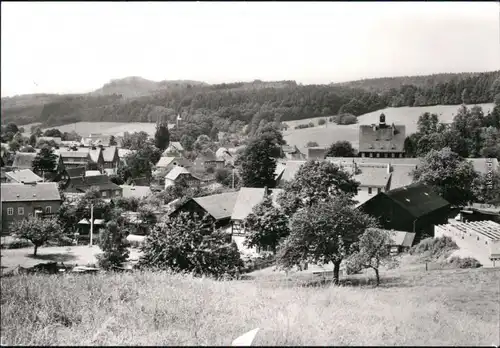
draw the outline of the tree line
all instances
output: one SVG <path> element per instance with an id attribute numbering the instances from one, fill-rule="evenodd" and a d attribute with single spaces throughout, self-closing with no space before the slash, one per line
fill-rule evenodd
<path id="1" fill-rule="evenodd" d="M 292 81 L 269 83 L 263 82 L 192 86 L 161 91 L 155 94 L 137 98 L 127 99 L 117 94 L 100 96 L 92 95 L 77 95 L 61 96 L 51 102 L 45 103 L 41 108 L 36 105 L 12 106 L 2 105 L 2 110 L 4 122 L 28 123 L 41 122 L 48 126 L 52 126 L 81 121 L 154 122 L 163 115 L 173 122 L 179 113 L 184 119 L 197 119 L 203 116 L 208 116 L 223 126 L 218 130 L 227 132 L 234 123 L 252 124 L 255 118 L 271 121 L 285 121 L 340 114 L 351 114 L 357 116 L 388 107 L 412 106 L 469 104 L 492 102 L 496 94 L 500 93 L 500 71 L 475 74 L 460 74 L 426 78 L 426 83 L 405 83 L 405 78 L 394 78 L 398 81 L 403 81 L 399 87 L 397 83 L 374 83 L 367 87 L 363 84 L 307 85 L 298 85 Z"/>

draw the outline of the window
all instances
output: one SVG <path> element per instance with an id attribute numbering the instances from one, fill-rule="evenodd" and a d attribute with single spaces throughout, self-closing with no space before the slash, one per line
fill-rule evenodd
<path id="1" fill-rule="evenodd" d="M 51 212 L 51 206 L 47 206 L 46 208 L 45 206 L 45 212 L 48 214 L 52 213 Z"/>
<path id="2" fill-rule="evenodd" d="M 118 190 L 115 191 L 115 196 L 119 196 L 120 195 L 120 191 Z"/>
<path id="3" fill-rule="evenodd" d="M 102 197 L 107 197 L 107 193 L 108 192 L 104 191 L 101 193 Z"/>
<path id="4" fill-rule="evenodd" d="M 18 215 L 24 215 L 24 207 L 18 207 Z"/>
<path id="5" fill-rule="evenodd" d="M 372 188 L 370 187 L 368 187 L 368 194 L 372 194 Z"/>
<path id="6" fill-rule="evenodd" d="M 13 215 L 14 213 L 14 208 L 7 208 L 7 215 Z"/>

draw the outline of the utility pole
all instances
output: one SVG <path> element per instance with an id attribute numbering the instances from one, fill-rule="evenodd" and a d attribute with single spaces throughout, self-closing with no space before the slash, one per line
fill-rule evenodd
<path id="1" fill-rule="evenodd" d="M 233 166 L 232 171 L 232 189 L 234 189 L 235 181 L 234 172 L 235 168 Z"/>
<path id="2" fill-rule="evenodd" d="M 90 242 L 89 247 L 92 247 L 93 243 L 93 233 L 94 219 L 93 212 L 94 206 L 95 205 L 91 204 L 91 213 L 90 230 Z"/>

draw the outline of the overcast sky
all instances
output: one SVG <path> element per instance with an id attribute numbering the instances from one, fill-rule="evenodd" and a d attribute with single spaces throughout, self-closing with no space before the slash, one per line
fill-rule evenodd
<path id="1" fill-rule="evenodd" d="M 304 2 L 300 3 L 264 2 L 259 3 L 227 2 L 116 2 L 112 3 L 42 2 L 22 3 L 1 2 L 1 96 L 32 93 L 80 93 L 95 90 L 111 79 L 137 75 L 152 80 L 191 79 L 214 83 L 255 80 L 295 80 L 304 84 L 338 82 L 363 78 L 425 74 L 444 72 L 487 71 L 500 69 L 500 43 L 499 4 L 494 2 L 422 2 L 418 3 L 378 2 Z"/>

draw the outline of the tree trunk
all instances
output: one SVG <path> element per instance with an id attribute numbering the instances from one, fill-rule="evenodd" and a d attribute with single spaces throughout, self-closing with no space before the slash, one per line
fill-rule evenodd
<path id="1" fill-rule="evenodd" d="M 378 268 L 374 268 L 375 273 L 376 277 L 376 286 L 378 287 L 380 283 L 380 279 L 379 272 Z"/>
<path id="2" fill-rule="evenodd" d="M 34 254 L 32 255 L 36 256 L 37 254 L 38 245 L 35 244 L 34 249 Z"/>
<path id="3" fill-rule="evenodd" d="M 333 276 L 333 280 L 334 284 L 339 284 L 339 280 L 340 266 L 341 262 L 334 262 Z"/>

